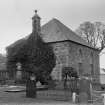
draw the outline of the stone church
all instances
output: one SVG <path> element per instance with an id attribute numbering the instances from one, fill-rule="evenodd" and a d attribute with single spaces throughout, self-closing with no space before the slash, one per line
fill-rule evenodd
<path id="1" fill-rule="evenodd" d="M 62 67 L 68 66 L 76 69 L 79 75 L 86 75 L 94 77 L 96 81 L 99 81 L 99 52 L 98 50 L 93 48 L 79 36 L 69 28 L 58 20 L 54 18 L 47 23 L 42 26 L 40 26 L 40 19 L 41 19 L 38 15 L 36 11 L 35 14 L 32 19 L 32 24 L 35 24 L 38 31 L 42 30 L 41 31 L 41 36 L 42 38 L 45 42 L 53 47 L 53 50 L 56 56 L 56 65 L 54 69 L 53 70 L 51 76 L 52 74 L 53 79 L 61 80 L 62 78 Z M 12 51 L 12 50 L 17 44 L 21 45 L 26 39 L 27 41 L 29 34 L 28 36 L 24 38 L 19 40 L 7 47 L 7 54 Z M 33 22 L 35 21 L 36 23 Z M 34 26 L 33 29 L 34 31 Z"/>

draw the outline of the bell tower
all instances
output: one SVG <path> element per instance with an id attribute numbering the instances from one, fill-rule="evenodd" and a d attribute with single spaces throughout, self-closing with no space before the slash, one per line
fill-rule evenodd
<path id="1" fill-rule="evenodd" d="M 37 11 L 38 10 L 35 10 L 35 14 L 32 18 L 32 33 L 36 33 L 34 32 L 40 33 L 41 29 L 40 22 L 41 18 L 38 16 Z"/>

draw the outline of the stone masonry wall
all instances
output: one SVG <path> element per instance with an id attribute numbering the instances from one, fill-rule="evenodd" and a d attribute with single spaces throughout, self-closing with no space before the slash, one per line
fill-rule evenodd
<path id="1" fill-rule="evenodd" d="M 69 41 L 64 41 L 66 42 L 61 42 L 57 43 L 56 41 L 56 43 L 52 43 L 51 46 L 53 46 L 53 49 L 56 56 L 56 66 L 53 71 L 52 74 L 53 78 L 56 79 L 60 79 L 61 81 L 62 77 L 62 68 L 63 66 L 67 66 L 74 67 L 80 75 L 81 73 L 79 72 L 82 72 L 82 76 L 84 74 L 88 74 L 86 75 L 93 73 L 93 74 L 96 79 L 94 80 L 99 81 L 99 58 L 98 51 L 95 50 L 82 45 L 77 44 Z M 79 69 L 82 69 L 82 71 L 79 71 Z"/>

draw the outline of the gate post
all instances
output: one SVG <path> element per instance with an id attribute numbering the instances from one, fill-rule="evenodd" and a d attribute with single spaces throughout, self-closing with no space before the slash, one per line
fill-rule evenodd
<path id="1" fill-rule="evenodd" d="M 31 98 L 36 98 L 36 78 L 34 74 L 33 73 L 27 81 L 26 84 L 26 97 Z"/>

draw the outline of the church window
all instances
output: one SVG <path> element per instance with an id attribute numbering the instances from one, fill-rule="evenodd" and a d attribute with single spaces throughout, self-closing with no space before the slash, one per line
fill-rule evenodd
<path id="1" fill-rule="evenodd" d="M 82 63 L 82 59 L 83 53 L 82 55 L 82 50 L 80 48 L 79 53 L 79 63 Z"/>
<path id="2" fill-rule="evenodd" d="M 56 58 L 56 64 L 60 64 L 60 62 L 61 64 L 60 59 L 58 55 Z"/>
<path id="3" fill-rule="evenodd" d="M 82 63 L 78 63 L 79 68 L 78 66 L 79 70 L 79 75 L 82 75 L 83 71 L 83 67 L 82 69 L 83 64 Z"/>
<path id="4" fill-rule="evenodd" d="M 83 56 L 82 51 L 83 50 L 79 49 L 79 62 L 78 63 L 79 75 L 82 75 L 83 71 L 83 69 L 82 58 Z"/>
<path id="5" fill-rule="evenodd" d="M 93 53 L 91 51 L 90 58 L 90 65 L 91 71 L 91 75 L 94 75 L 94 71 L 93 58 Z"/>

